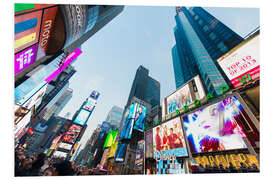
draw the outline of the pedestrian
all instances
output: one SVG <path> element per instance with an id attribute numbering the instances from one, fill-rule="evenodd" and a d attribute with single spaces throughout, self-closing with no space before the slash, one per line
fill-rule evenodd
<path id="1" fill-rule="evenodd" d="M 54 168 L 53 167 L 49 167 L 45 169 L 43 173 L 43 176 L 54 176 L 55 174 Z"/>

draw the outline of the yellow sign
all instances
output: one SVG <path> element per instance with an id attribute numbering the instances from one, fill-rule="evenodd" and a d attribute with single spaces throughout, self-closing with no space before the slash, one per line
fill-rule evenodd
<path id="1" fill-rule="evenodd" d="M 202 156 L 194 157 L 195 160 L 197 164 L 201 164 L 204 168 L 207 164 L 208 165 L 212 167 L 215 165 L 219 166 L 221 164 L 224 166 L 222 167 L 228 168 L 229 166 L 230 161 L 234 167 L 239 168 L 241 162 L 248 167 L 251 167 L 253 163 L 254 164 L 259 168 L 259 163 L 255 155 L 247 154 L 240 153 L 238 154 L 231 154 L 219 155 L 211 156 L 213 155 L 206 156 Z"/>
<path id="2" fill-rule="evenodd" d="M 17 40 L 15 40 L 14 47 L 16 49 L 22 46 L 35 40 L 36 38 L 36 33 L 31 33 L 33 34 L 30 34 L 21 38 Z"/>

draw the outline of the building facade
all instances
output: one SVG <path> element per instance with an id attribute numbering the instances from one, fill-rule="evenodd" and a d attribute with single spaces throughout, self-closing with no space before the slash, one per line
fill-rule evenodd
<path id="1" fill-rule="evenodd" d="M 106 118 L 106 121 L 109 122 L 109 123 L 117 128 L 119 128 L 120 124 L 122 119 L 123 109 L 117 106 L 113 106 L 109 113 L 108 114 Z"/>

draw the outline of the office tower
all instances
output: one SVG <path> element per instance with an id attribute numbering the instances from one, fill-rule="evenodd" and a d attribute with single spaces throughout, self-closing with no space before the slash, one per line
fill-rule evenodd
<path id="1" fill-rule="evenodd" d="M 132 98 L 135 97 L 148 103 L 152 105 L 152 106 L 159 105 L 160 103 L 160 83 L 151 77 L 149 75 L 149 70 L 144 67 L 142 65 L 137 69 L 136 73 L 130 92 L 129 97 L 126 106 L 127 108 L 131 103 Z"/>
<path id="2" fill-rule="evenodd" d="M 117 106 L 113 106 L 109 113 L 108 114 L 106 118 L 106 121 L 110 123 L 111 125 L 116 127 L 117 128 L 119 127 L 122 119 L 123 109 Z"/>
<path id="3" fill-rule="evenodd" d="M 25 75 L 33 70 L 42 64 L 47 64 L 53 60 L 63 52 L 66 56 L 77 48 L 112 20 L 120 13 L 123 11 L 124 6 L 94 5 L 74 5 L 41 4 L 32 4 L 26 9 L 22 6 L 25 4 L 16 3 L 15 6 L 15 71 L 15 82 L 16 86 L 26 80 Z M 22 61 L 24 58 L 28 58 L 28 61 Z"/>
<path id="4" fill-rule="evenodd" d="M 176 88 L 179 87 L 196 75 L 199 74 L 208 92 L 214 95 L 221 94 L 220 88 L 230 84 L 223 72 L 218 65 L 217 59 L 244 40 L 241 37 L 225 25 L 202 8 L 198 7 L 193 7 L 188 9 L 184 7 L 176 7 L 176 14 L 175 18 L 176 22 L 176 26 L 174 29 L 174 33 L 176 41 L 176 45 L 172 49 L 172 53 L 175 76 Z"/>

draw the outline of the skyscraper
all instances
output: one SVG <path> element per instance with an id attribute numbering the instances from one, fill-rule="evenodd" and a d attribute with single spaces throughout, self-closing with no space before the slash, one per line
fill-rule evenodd
<path id="1" fill-rule="evenodd" d="M 174 29 L 174 33 L 176 41 L 176 45 L 172 49 L 172 56 L 175 75 L 176 89 L 198 74 L 199 74 L 208 92 L 214 95 L 221 94 L 220 87 L 228 85 L 228 81 L 221 70 L 216 61 L 220 57 L 238 44 L 243 41 L 243 38 L 241 37 L 201 7 L 193 7 L 188 9 L 184 7 L 176 7 L 176 14 L 175 18 L 177 26 Z"/>
<path id="2" fill-rule="evenodd" d="M 109 123 L 117 128 L 119 127 L 122 119 L 123 109 L 117 106 L 113 106 L 109 113 L 108 114 L 106 118 L 106 121 L 109 122 Z"/>
<path id="3" fill-rule="evenodd" d="M 137 70 L 132 86 L 129 96 L 126 106 L 127 107 L 129 106 L 133 97 L 135 97 L 148 103 L 152 105 L 152 106 L 159 105 L 160 103 L 160 83 L 151 77 L 149 75 L 149 70 L 144 67 L 141 64 Z"/>

